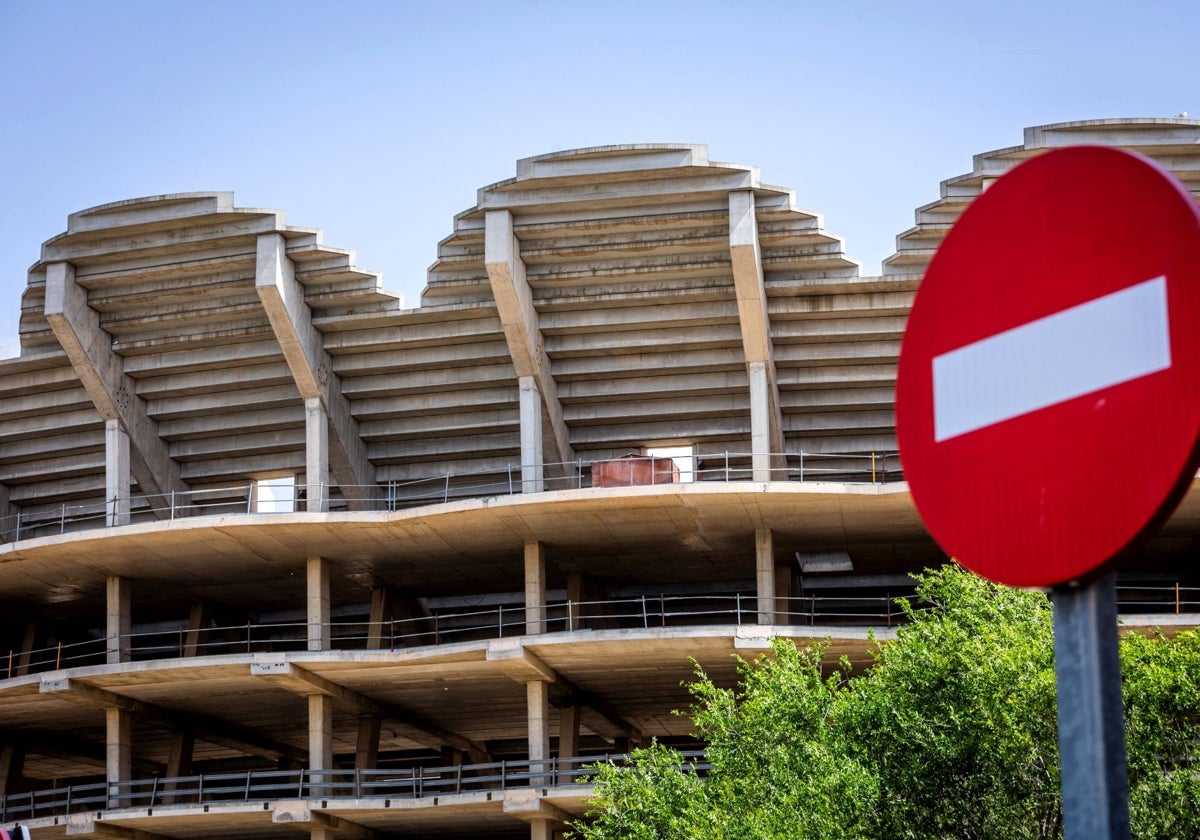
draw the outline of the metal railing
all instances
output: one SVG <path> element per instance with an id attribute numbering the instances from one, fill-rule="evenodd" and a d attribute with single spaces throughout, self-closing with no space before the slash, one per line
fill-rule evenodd
<path id="1" fill-rule="evenodd" d="M 308 650 L 310 637 L 328 639 L 329 650 L 389 650 L 526 635 L 530 630 L 547 633 L 586 630 L 670 628 L 766 624 L 790 626 L 894 627 L 907 619 L 898 601 L 915 602 L 915 595 L 885 596 L 834 596 L 815 594 L 774 599 L 774 610 L 760 612 L 756 595 L 747 593 L 707 595 L 650 595 L 602 600 L 549 602 L 530 628 L 525 606 L 516 603 L 474 610 L 372 622 L 356 619 L 317 624 L 302 622 L 265 622 L 195 628 L 181 627 L 61 643 L 25 651 L 10 650 L 0 665 L 0 676 L 7 678 L 108 662 L 110 650 L 119 661 L 142 661 L 182 657 L 301 651 Z M 1200 587 L 1164 586 L 1118 587 L 1118 607 L 1124 614 L 1200 614 Z"/>
<path id="2" fill-rule="evenodd" d="M 391 769 L 267 770 L 132 780 L 112 783 L 100 782 L 14 794 L 0 798 L 0 823 L 123 808 L 152 808 L 167 805 L 196 805 L 304 799 L 416 799 L 468 792 L 589 785 L 593 774 L 587 767 L 597 763 L 625 763 L 629 757 L 624 754 Z M 682 770 L 703 774 L 708 770 L 703 751 L 685 751 Z"/>
<path id="3" fill-rule="evenodd" d="M 372 485 L 305 484 L 289 482 L 282 498 L 269 480 L 162 494 L 142 494 L 74 504 L 62 503 L 57 508 L 24 511 L 0 519 L 0 541 L 13 541 L 140 521 L 169 520 L 215 515 L 280 514 L 311 512 L 315 510 L 380 512 L 474 498 L 482 498 L 552 490 L 592 488 L 592 466 L 600 461 L 578 461 L 527 465 L 509 464 L 502 472 L 446 473 L 432 477 Z M 897 452 L 817 453 L 799 452 L 770 454 L 769 480 L 786 482 L 834 480 L 845 483 L 886 483 L 904 480 Z M 749 452 L 724 451 L 698 456 L 695 467 L 677 474 L 682 482 L 749 482 L 754 480 L 753 457 Z M 622 459 L 602 459 L 606 463 Z M 264 492 L 266 486 L 277 493 Z"/>

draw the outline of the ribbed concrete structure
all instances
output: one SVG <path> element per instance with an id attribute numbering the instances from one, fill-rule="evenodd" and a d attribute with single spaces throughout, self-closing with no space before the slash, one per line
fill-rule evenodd
<path id="1" fill-rule="evenodd" d="M 0 579 L 6 661 L 0 684 L 0 823 L 25 822 L 39 839 L 81 834 L 134 837 L 547 837 L 584 808 L 579 765 L 655 737 L 692 747 L 683 688 L 692 656 L 721 681 L 733 679 L 732 653 L 755 654 L 771 635 L 832 639 L 830 655 L 868 661 L 867 627 L 886 640 L 910 571 L 945 561 L 914 513 L 895 448 L 892 386 L 906 314 L 934 247 L 973 196 L 1015 162 L 1064 142 L 1123 144 L 1153 156 L 1200 192 L 1200 121 L 1123 119 L 1030 128 L 1023 146 L 977 156 L 973 173 L 943 183 L 943 199 L 922 208 L 880 276 L 864 276 L 817 214 L 796 208 L 791 191 L 763 184 L 755 167 L 709 162 L 706 146 L 664 144 L 598 147 L 522 159 L 515 178 L 484 187 L 441 245 L 419 308 L 403 311 L 375 274 L 273 211 L 237 208 L 230 193 L 168 194 L 76 212 L 32 267 L 22 303 L 21 358 L 0 362 Z M 1193 493 L 1123 583 L 1135 625 L 1189 626 L 1200 596 L 1178 570 L 1200 534 L 1200 494 Z M 602 487 L 641 457 L 671 446 L 680 483 Z M 609 478 L 592 486 L 598 460 Z"/>

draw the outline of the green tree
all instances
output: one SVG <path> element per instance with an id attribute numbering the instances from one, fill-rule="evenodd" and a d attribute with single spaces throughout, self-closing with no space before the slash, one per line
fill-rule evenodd
<path id="1" fill-rule="evenodd" d="M 846 687 L 837 721 L 851 755 L 871 765 L 879 781 L 880 796 L 876 811 L 878 836 L 895 838 L 962 838 L 969 840 L 1058 837 L 1061 823 L 1057 763 L 1052 615 L 1046 596 L 998 586 L 952 566 L 920 576 L 917 592 L 926 609 L 915 609 L 902 602 L 911 620 L 897 632 L 897 639 L 877 649 L 874 667 Z"/>
<path id="2" fill-rule="evenodd" d="M 691 714 L 697 735 L 709 743 L 707 780 L 693 769 L 681 773 L 682 755 L 660 745 L 635 752 L 629 766 L 605 765 L 597 768 L 595 795 L 587 818 L 574 827 L 582 840 L 720 840 L 738 838 L 969 838 L 977 840 L 1062 837 L 1057 755 L 1051 606 L 1045 595 L 997 586 L 957 568 L 949 567 L 918 576 L 919 609 L 903 604 L 910 621 L 875 652 L 873 668 L 852 676 L 844 669 L 822 678 L 822 645 L 803 649 L 776 639 L 769 654 L 739 665 L 739 688 L 719 688 L 698 668 Z M 1127 633 L 1121 642 L 1133 831 L 1135 837 L 1175 840 L 1200 836 L 1200 635 L 1190 630 L 1170 639 Z"/>

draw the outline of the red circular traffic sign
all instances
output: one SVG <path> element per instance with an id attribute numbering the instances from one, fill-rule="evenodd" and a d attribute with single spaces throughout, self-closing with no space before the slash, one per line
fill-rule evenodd
<path id="1" fill-rule="evenodd" d="M 1142 156 L 1106 147 L 1073 147 L 1046 153 L 1016 166 L 976 199 L 949 232 L 926 273 L 912 307 L 900 353 L 896 395 L 897 431 L 903 465 L 917 509 L 939 546 L 968 568 L 992 580 L 1018 586 L 1054 586 L 1097 573 L 1166 518 L 1190 485 L 1200 454 L 1200 216 L 1196 200 L 1173 176 Z"/>

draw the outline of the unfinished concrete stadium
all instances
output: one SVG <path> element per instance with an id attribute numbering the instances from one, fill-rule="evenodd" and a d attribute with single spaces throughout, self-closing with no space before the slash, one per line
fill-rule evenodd
<path id="1" fill-rule="evenodd" d="M 898 348 L 913 295 L 942 236 L 975 195 L 1017 162 L 1059 145 L 1123 145 L 1159 161 L 1200 196 L 1200 120 L 1131 118 L 1028 128 L 1022 145 L 977 155 L 971 173 L 946 180 L 875 276 L 865 276 L 817 214 L 797 208 L 792 191 L 762 183 L 755 167 L 712 162 L 704 145 L 612 145 L 521 159 L 515 177 L 483 188 L 441 244 L 418 309 L 407 309 L 346 251 L 324 245 L 320 231 L 288 226 L 281 212 L 237 207 L 230 193 L 163 194 L 80 210 L 43 246 L 22 299 L 21 356 L 0 362 L 0 658 L 0 825 L 23 824 L 35 839 L 83 835 L 137 838 L 549 838 L 583 813 L 589 788 L 579 768 L 653 739 L 697 749 L 684 709 L 691 657 L 719 680 L 734 680 L 734 653 L 753 657 L 774 637 L 830 639 L 830 656 L 870 661 L 868 631 L 886 641 L 898 619 L 894 599 L 912 593 L 907 573 L 947 561 L 916 516 L 896 448 L 892 401 Z M 1200 538 L 1200 492 L 1193 490 L 1173 518 L 1122 573 L 1118 592 L 1130 626 L 1196 626 L 1200 580 L 1185 566 Z"/>

